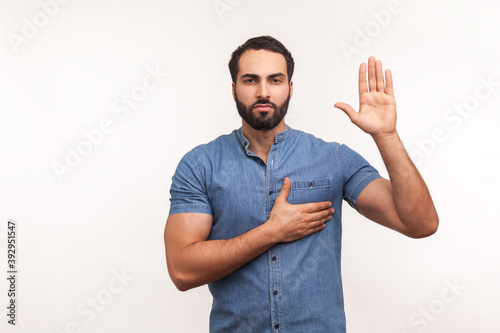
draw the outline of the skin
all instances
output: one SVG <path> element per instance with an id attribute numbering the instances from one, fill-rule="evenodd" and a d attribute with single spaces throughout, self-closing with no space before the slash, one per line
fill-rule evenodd
<path id="1" fill-rule="evenodd" d="M 352 122 L 361 129 L 372 136 L 380 152 L 391 179 L 378 179 L 373 181 L 362 191 L 357 200 L 357 206 L 361 214 L 373 221 L 413 238 L 420 238 L 429 236 L 436 232 L 439 222 L 438 216 L 428 189 L 422 177 L 406 152 L 396 130 L 396 122 L 397 116 L 392 75 L 388 68 L 385 72 L 385 83 L 381 61 L 371 56 L 368 60 L 368 83 L 366 77 L 366 63 L 361 63 L 359 70 L 359 100 L 360 108 L 357 113 L 349 104 L 337 102 L 334 106 L 344 111 Z"/>
<path id="2" fill-rule="evenodd" d="M 290 92 L 290 99 L 293 94 L 293 82 L 288 83 L 287 70 L 286 62 L 283 56 L 280 54 L 263 50 L 248 50 L 242 54 L 239 63 L 239 70 L 236 83 L 232 83 L 232 87 L 233 99 L 235 99 L 235 92 L 241 102 L 247 105 L 252 105 L 256 100 L 267 98 L 276 104 L 281 105 L 286 99 Z M 284 131 L 286 128 L 284 118 L 274 129 L 266 131 L 261 131 L 253 129 L 248 123 L 242 120 L 242 129 L 243 133 L 249 142 L 249 149 L 267 163 L 267 157 L 272 144 L 277 134 Z M 259 110 L 253 109 L 254 114 L 258 116 Z M 257 75 L 257 77 L 250 78 L 248 75 Z M 270 117 L 273 111 L 271 110 L 267 117 Z M 274 76 L 278 74 L 282 74 L 279 76 Z"/>
<path id="3" fill-rule="evenodd" d="M 191 213 L 173 214 L 167 220 L 164 236 L 168 271 L 177 289 L 184 291 L 217 280 L 233 272 L 280 242 L 291 242 L 323 229 L 334 212 L 330 202 L 326 202 L 292 205 L 286 202 L 290 189 L 290 180 L 286 178 L 267 221 L 260 226 L 232 239 L 224 240 L 207 240 L 214 220 L 210 214 Z M 390 180 L 378 179 L 371 182 L 360 194 L 357 201 L 357 207 L 364 216 L 380 224 L 414 238 L 425 237 L 435 232 L 438 224 L 438 217 L 425 183 L 406 153 L 396 132 L 396 108 L 390 71 L 386 70 L 385 85 L 381 62 L 370 57 L 368 63 L 368 87 L 366 77 L 366 64 L 361 64 L 359 72 L 360 109 L 358 113 L 346 103 L 336 103 L 335 107 L 344 111 L 354 124 L 373 137 L 388 169 Z M 285 60 L 282 55 L 264 50 L 248 50 L 240 57 L 237 81 L 232 84 L 233 99 L 236 93 L 240 101 L 249 107 L 257 100 L 267 98 L 279 107 L 293 91 L 293 83 L 288 80 Z M 249 143 L 249 149 L 265 161 L 276 135 L 286 129 L 284 119 L 272 130 L 255 130 L 242 119 L 242 130 Z M 275 110 L 261 106 L 252 110 L 256 115 L 270 117 Z"/>

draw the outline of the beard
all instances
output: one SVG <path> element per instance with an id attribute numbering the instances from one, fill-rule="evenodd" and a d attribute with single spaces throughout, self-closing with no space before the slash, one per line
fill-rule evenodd
<path id="1" fill-rule="evenodd" d="M 267 99 L 260 99 L 255 102 L 250 106 L 246 106 L 243 102 L 240 101 L 235 92 L 235 97 L 237 109 L 239 114 L 245 122 L 246 121 L 254 130 L 261 130 L 265 131 L 274 129 L 282 120 L 285 116 L 287 112 L 290 99 L 290 92 L 287 98 L 280 106 L 278 106 Z M 271 105 L 274 109 L 272 114 L 269 118 L 267 112 L 261 112 L 259 116 L 254 115 L 253 111 L 254 107 L 259 104 L 267 104 Z"/>

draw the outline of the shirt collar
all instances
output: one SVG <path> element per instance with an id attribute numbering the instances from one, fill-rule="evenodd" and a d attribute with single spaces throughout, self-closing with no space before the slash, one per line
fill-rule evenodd
<path id="1" fill-rule="evenodd" d="M 287 125 L 284 131 L 277 134 L 275 138 L 275 143 L 278 143 L 283 141 L 287 139 L 292 134 L 293 130 L 292 128 Z M 248 140 L 244 135 L 242 131 L 242 127 L 241 127 L 236 131 L 237 137 L 241 145 L 246 149 L 247 149 L 249 145 L 249 141 Z"/>

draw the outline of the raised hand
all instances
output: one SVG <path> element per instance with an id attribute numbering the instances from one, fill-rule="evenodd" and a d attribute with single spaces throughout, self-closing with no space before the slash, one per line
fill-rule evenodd
<path id="1" fill-rule="evenodd" d="M 361 63 L 359 70 L 359 100 L 360 108 L 358 113 L 349 105 L 345 103 L 336 103 L 334 106 L 345 112 L 353 123 L 365 132 L 373 136 L 392 134 L 396 133 L 396 121 L 397 117 L 396 108 L 396 104 L 393 89 L 392 75 L 390 70 L 386 68 L 385 75 L 385 85 L 381 60 L 376 60 L 373 56 L 368 59 L 368 87 L 366 76 L 366 63 Z"/>

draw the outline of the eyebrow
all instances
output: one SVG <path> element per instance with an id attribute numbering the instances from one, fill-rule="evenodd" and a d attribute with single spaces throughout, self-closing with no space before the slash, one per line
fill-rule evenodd
<path id="1" fill-rule="evenodd" d="M 248 73 L 240 76 L 240 78 L 251 78 L 256 79 L 260 77 L 260 76 L 256 74 L 252 74 Z M 271 74 L 267 76 L 267 78 L 284 77 L 286 77 L 284 73 L 279 72 L 277 73 Z"/>

